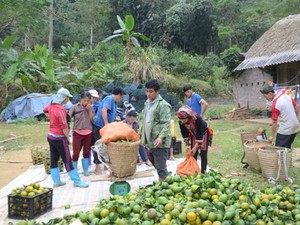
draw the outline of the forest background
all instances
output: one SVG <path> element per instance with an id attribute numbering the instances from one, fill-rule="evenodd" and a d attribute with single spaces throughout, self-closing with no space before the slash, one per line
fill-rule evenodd
<path id="1" fill-rule="evenodd" d="M 0 111 L 14 98 L 31 92 L 48 93 L 54 93 L 59 87 L 63 86 L 77 93 L 83 88 L 92 87 L 102 87 L 112 81 L 134 82 L 144 82 L 150 78 L 157 78 L 161 80 L 162 86 L 182 98 L 182 86 L 186 83 L 191 83 L 196 91 L 205 97 L 227 97 L 232 98 L 232 85 L 238 74 L 231 71 L 239 64 L 239 54 L 245 52 L 257 39 L 278 20 L 292 14 L 300 14 L 300 0 L 294 0 L 142 0 L 0 0 Z"/>

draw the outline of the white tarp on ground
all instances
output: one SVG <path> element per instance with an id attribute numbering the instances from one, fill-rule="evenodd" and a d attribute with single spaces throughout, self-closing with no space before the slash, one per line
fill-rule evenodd
<path id="1" fill-rule="evenodd" d="M 79 210 L 86 211 L 93 209 L 97 204 L 100 199 L 110 197 L 109 188 L 112 182 L 106 181 L 96 181 L 90 182 L 90 186 L 87 188 L 75 188 L 72 181 L 69 178 L 67 173 L 63 172 L 60 179 L 68 183 L 64 186 L 53 189 L 53 199 L 52 210 L 35 219 L 41 222 L 46 222 L 51 219 L 57 217 L 61 217 L 67 213 L 74 213 Z M 27 171 L 19 176 L 0 190 L 0 224 L 7 224 L 10 222 L 15 222 L 18 220 L 8 219 L 8 202 L 7 197 L 10 193 L 12 189 L 35 182 L 39 182 L 42 187 L 52 187 L 52 180 L 50 176 L 46 174 L 43 165 L 31 166 Z M 130 183 L 132 191 L 137 190 L 139 187 L 154 183 L 152 182 L 158 179 L 156 171 L 154 169 L 152 177 L 139 178 L 127 181 Z M 175 174 L 177 165 L 184 160 L 183 158 L 172 161 L 167 160 L 167 166 L 169 171 Z M 88 177 L 83 177 L 81 168 L 79 166 L 79 172 L 84 181 L 89 181 L 97 175 L 93 175 Z M 150 168 L 144 164 L 137 167 L 137 171 L 142 171 Z M 68 204 L 72 205 L 70 209 L 65 209 L 64 206 Z"/>

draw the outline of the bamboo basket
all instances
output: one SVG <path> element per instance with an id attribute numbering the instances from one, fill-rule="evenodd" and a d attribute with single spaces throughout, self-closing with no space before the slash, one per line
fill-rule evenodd
<path id="1" fill-rule="evenodd" d="M 279 167 L 278 163 L 279 155 L 277 151 L 279 150 L 283 150 L 287 149 L 287 156 L 286 160 L 287 170 L 288 171 L 291 166 L 292 162 L 292 153 L 291 149 L 286 148 L 282 147 L 270 146 L 268 146 L 264 148 L 266 149 L 261 149 L 261 147 L 258 151 L 258 155 L 263 177 L 268 178 L 266 179 L 273 178 L 277 178 L 278 171 Z M 278 181 L 284 181 L 286 178 L 284 170 L 283 158 L 281 157 L 280 161 L 281 163 L 281 168 L 279 177 Z"/>
<path id="2" fill-rule="evenodd" d="M 241 131 L 240 133 L 242 144 L 244 147 L 244 143 L 249 140 L 256 140 L 256 137 L 261 134 L 257 132 L 259 131 Z"/>
<path id="3" fill-rule="evenodd" d="M 33 164 L 34 165 L 39 165 L 43 164 L 44 153 L 48 151 L 48 148 L 43 146 L 34 146 L 31 150 L 31 156 Z"/>
<path id="4" fill-rule="evenodd" d="M 106 150 L 109 157 L 109 159 L 110 163 L 108 164 L 111 171 L 112 171 L 112 175 L 117 176 L 115 177 L 121 178 L 134 175 L 135 171 L 136 173 L 137 158 L 140 142 L 141 141 L 138 141 L 134 142 L 111 142 L 106 145 Z"/>
<path id="5" fill-rule="evenodd" d="M 45 172 L 48 174 L 50 174 L 51 165 L 49 164 L 51 164 L 50 161 L 50 152 L 48 151 L 44 153 L 43 161 Z M 64 166 L 64 164 L 62 160 L 63 159 L 59 159 L 58 164 L 58 166 L 60 170 L 60 172 L 63 172 Z"/>
<path id="6" fill-rule="evenodd" d="M 261 167 L 259 162 L 258 153 L 258 149 L 263 146 L 266 147 L 266 146 L 270 146 L 273 145 L 269 142 L 265 140 L 259 140 L 261 141 L 253 140 L 247 140 L 244 144 L 244 149 L 246 160 L 250 168 L 251 168 L 258 172 L 261 172 Z"/>

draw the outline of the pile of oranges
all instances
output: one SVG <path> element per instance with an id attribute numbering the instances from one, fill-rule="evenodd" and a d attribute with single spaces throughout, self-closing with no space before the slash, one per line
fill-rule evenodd
<path id="1" fill-rule="evenodd" d="M 130 193 L 126 196 L 115 196 L 109 199 L 101 199 L 99 203 L 93 210 L 86 212 L 81 211 L 75 212 L 60 220 L 66 224 L 79 220 L 84 225 L 94 224 L 101 225 L 115 224 L 120 225 L 136 225 L 140 224 L 145 225 L 179 225 L 183 224 L 192 225 L 245 225 L 249 224 L 262 225 L 300 225 L 300 187 L 296 185 L 285 186 L 279 185 L 268 187 L 261 191 L 254 189 L 251 185 L 242 183 L 239 179 L 230 179 L 224 178 L 217 172 L 212 171 L 206 174 L 197 175 L 190 177 L 169 176 L 162 182 L 155 182 L 151 185 Z"/>

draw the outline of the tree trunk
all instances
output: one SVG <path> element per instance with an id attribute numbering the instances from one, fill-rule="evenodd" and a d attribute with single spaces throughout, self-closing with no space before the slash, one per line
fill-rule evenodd
<path id="1" fill-rule="evenodd" d="M 53 26 L 54 16 L 54 12 L 53 1 L 55 0 L 51 0 L 51 2 L 49 10 L 49 35 L 48 48 L 50 52 L 52 52 L 53 46 Z"/>
<path id="2" fill-rule="evenodd" d="M 91 25 L 90 32 L 90 50 L 92 50 L 93 46 L 93 25 Z"/>
<path id="3" fill-rule="evenodd" d="M 27 49 L 27 35 L 25 32 L 24 37 L 24 51 L 28 50 Z"/>
<path id="4" fill-rule="evenodd" d="M 229 42 L 229 48 L 233 47 L 232 46 L 232 39 L 230 34 L 228 38 Z"/>

